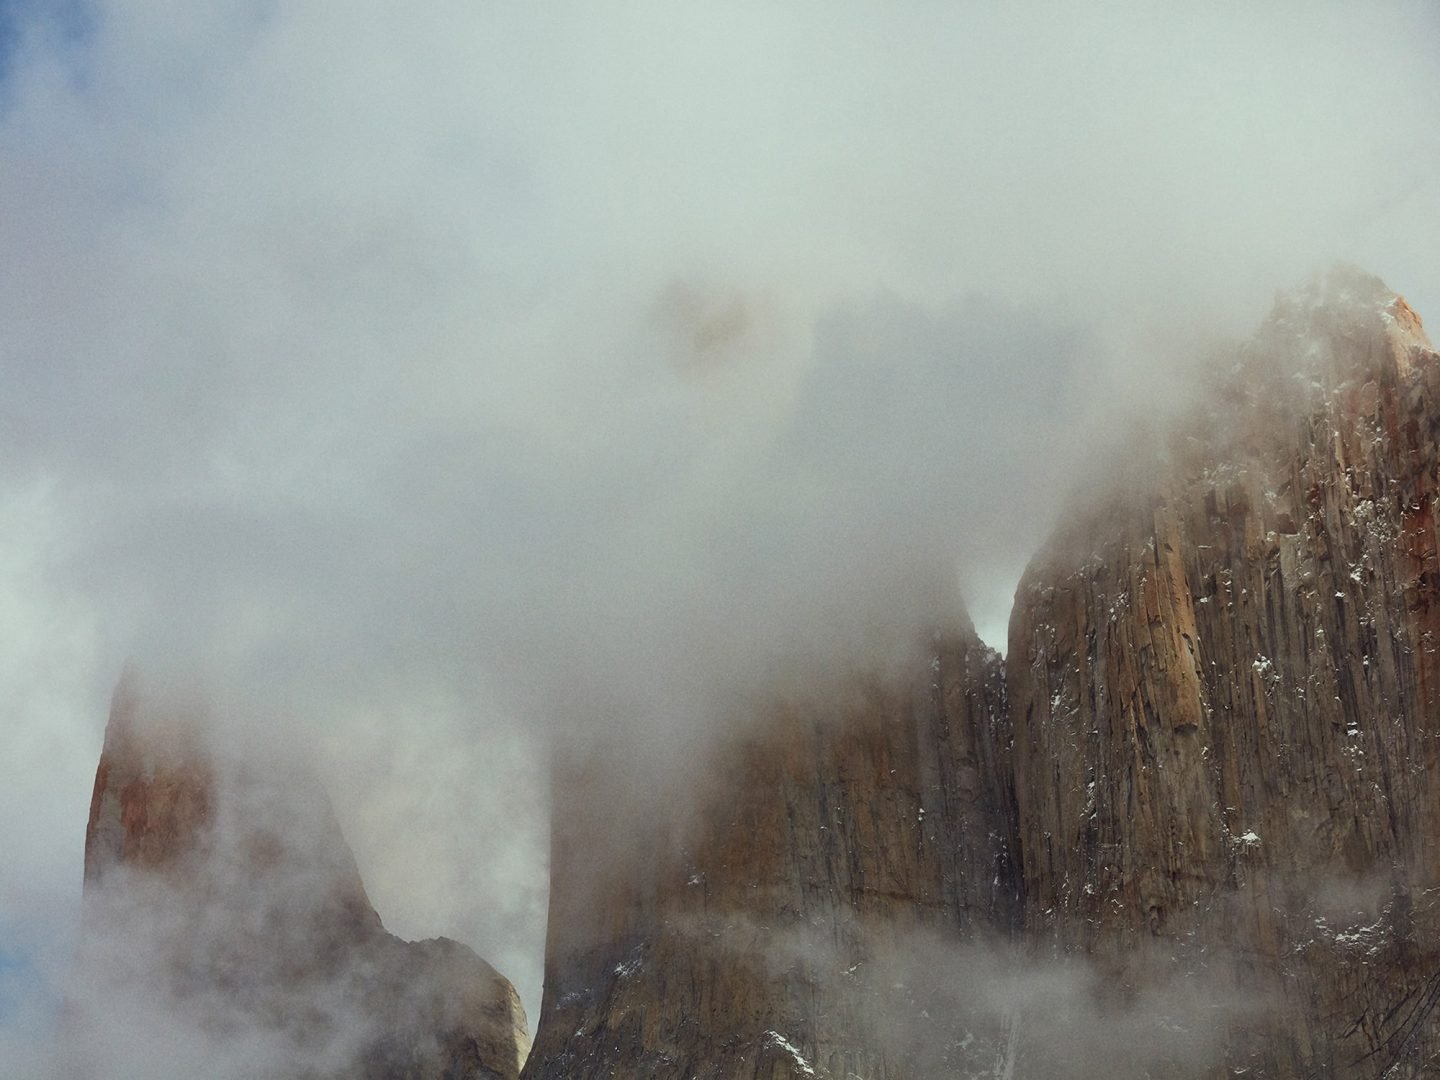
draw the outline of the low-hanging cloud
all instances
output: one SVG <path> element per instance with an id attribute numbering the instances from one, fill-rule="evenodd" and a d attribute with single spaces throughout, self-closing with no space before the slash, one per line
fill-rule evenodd
<path id="1" fill-rule="evenodd" d="M 55 947 L 75 906 L 84 809 L 108 690 L 125 660 L 208 679 L 225 711 L 272 737 L 299 730 L 334 777 L 366 777 L 335 796 L 378 909 L 400 933 L 459 936 L 515 978 L 535 1016 L 543 919 L 543 748 L 555 731 L 703 724 L 783 667 L 859 653 L 950 612 L 957 589 L 988 638 L 1000 637 L 1014 580 L 1087 458 L 1096 419 L 1181 392 L 1176 362 L 1254 323 L 1276 289 L 1339 257 L 1376 270 L 1426 314 L 1440 307 L 1430 259 L 1439 237 L 1440 75 L 1435 11 L 1419 4 L 1046 10 L 955 5 L 579 5 L 539 11 L 447 3 L 418 15 L 373 2 L 332 10 L 233 1 L 191 9 L 100 1 L 13 9 L 0 98 L 0 238 L 10 256 L 0 280 L 0 600 L 6 641 L 0 750 L 8 819 L 46 822 L 2 873 L 7 931 L 34 958 Z"/>

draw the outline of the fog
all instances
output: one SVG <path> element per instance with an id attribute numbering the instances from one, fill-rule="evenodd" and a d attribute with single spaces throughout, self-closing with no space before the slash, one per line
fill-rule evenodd
<path id="1" fill-rule="evenodd" d="M 1080 955 L 1062 958 L 983 937 L 961 941 L 952 935 L 915 930 L 896 936 L 892 927 L 843 926 L 845 947 L 837 950 L 833 927 L 823 925 L 764 945 L 777 976 L 800 970 L 834 1002 L 843 1003 L 863 1031 L 864 1042 L 892 1062 L 901 1061 L 915 1076 L 1061 1076 L 1080 1079 L 1193 1075 L 1226 1068 L 1225 1037 L 1237 1022 L 1262 1026 L 1279 996 L 1242 979 L 1240 958 L 1220 948 L 1209 958 L 1171 943 L 1150 955 L 1142 941 L 1121 964 L 1106 965 Z"/>
<path id="2" fill-rule="evenodd" d="M 1440 312 L 1432 255 L 1440 238 L 1440 20 L 1427 4 L 1114 6 L 1080 15 L 1041 6 L 790 4 L 503 7 L 212 3 L 40 1 L 0 5 L 0 240 L 8 254 L 0 294 L 0 818 L 9 826 L 0 881 L 0 1059 L 24 1060 L 53 1023 L 56 981 L 77 931 L 84 820 L 110 691 L 125 663 L 199 684 L 257 742 L 315 748 L 374 905 L 396 934 L 461 939 L 509 975 L 537 1017 L 546 883 L 544 752 L 555 734 L 644 732 L 648 746 L 723 722 L 734 700 L 808 665 L 852 662 L 966 606 L 985 639 L 1001 646 L 1014 582 L 1067 496 L 1136 413 L 1161 423 L 1195 357 L 1256 325 L 1276 293 L 1340 258 L 1380 274 L 1424 315 Z"/>

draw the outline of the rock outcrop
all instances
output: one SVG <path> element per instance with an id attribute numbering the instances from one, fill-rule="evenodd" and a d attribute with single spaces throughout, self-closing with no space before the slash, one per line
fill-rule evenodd
<path id="1" fill-rule="evenodd" d="M 1372 277 L 1339 270 L 1310 292 L 1284 301 L 1192 422 L 1177 432 L 1154 476 L 1073 519 L 1032 565 L 1018 591 L 1007 656 L 1028 939 L 1043 950 L 1093 958 L 1118 1004 L 1179 984 L 1191 988 L 1191 1008 L 1159 1017 L 1150 1037 L 1178 1048 L 1164 1075 L 1380 1077 L 1432 1075 L 1440 1062 L 1440 601 L 1435 514 L 1440 468 L 1440 363 L 1409 306 Z M 1104 1075 L 1127 1075 L 1122 1052 Z"/>
<path id="2" fill-rule="evenodd" d="M 1440 363 L 1413 311 L 1373 277 L 1340 270 L 1309 292 L 1280 302 L 1266 326 L 1174 429 L 1155 461 L 1074 508 L 1021 581 L 1005 665 L 967 633 L 937 652 L 932 669 L 908 680 L 872 682 L 844 703 L 779 710 L 644 814 L 620 815 L 615 773 L 599 760 L 557 783 L 546 994 L 528 1077 L 866 1078 L 1017 1077 L 1419 1077 L 1440 1070 L 1440 575 L 1435 515 L 1440 473 Z"/>
<path id="3" fill-rule="evenodd" d="M 987 1070 L 1004 1051 L 1004 1019 L 978 1002 L 958 1004 L 953 986 L 933 984 L 929 952 L 941 942 L 958 943 L 1011 926 L 1019 915 L 1008 750 L 1000 659 L 967 630 L 904 680 L 876 680 L 819 703 L 778 709 L 685 777 L 685 797 L 660 799 L 665 807 L 689 807 L 679 818 L 640 812 L 617 817 L 624 779 L 602 764 L 567 771 L 557 784 L 545 997 L 527 1078 L 545 1080 L 633 1077 L 759 1080 L 960 1075 L 977 1062 Z"/>
<path id="4" fill-rule="evenodd" d="M 134 1024 L 79 1045 L 75 1076 L 154 1075 L 83 1056 L 110 1035 L 162 1049 L 179 1075 L 396 1078 L 524 1077 L 528 1080 L 938 1080 L 951 1077 L 1416 1078 L 1440 1072 L 1440 360 L 1408 305 L 1372 277 L 1342 270 L 1287 300 L 1167 437 L 1154 462 L 1082 501 L 1029 567 L 1017 594 L 1005 662 L 963 627 L 902 672 L 851 678 L 774 709 L 711 746 L 670 748 L 664 769 L 635 767 L 622 744 L 562 756 L 556 770 L 545 994 L 534 1050 L 521 1073 L 525 1022 L 510 985 L 455 942 L 403 943 L 383 931 L 326 801 L 306 778 L 215 755 L 199 731 L 118 693 L 95 790 L 86 850 L 87 992 L 129 996 Z"/>
<path id="5" fill-rule="evenodd" d="M 443 938 L 409 944 L 387 933 L 368 899 L 352 855 L 316 778 L 277 759 L 217 751 L 192 707 L 146 700 L 127 679 L 116 692 L 96 780 L 86 841 L 84 928 L 79 972 L 70 999 L 69 1071 L 79 1077 L 170 1076 L 349 1078 L 360 1080 L 500 1080 L 517 1077 L 528 1046 L 523 1010 L 511 985 L 467 947 Z"/>

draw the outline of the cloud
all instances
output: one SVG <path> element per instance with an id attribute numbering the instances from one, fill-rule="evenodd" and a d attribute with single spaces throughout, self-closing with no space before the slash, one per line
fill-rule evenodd
<path id="1" fill-rule="evenodd" d="M 1013 580 L 1089 456 L 1097 421 L 1178 394 L 1177 361 L 1255 323 L 1275 290 L 1340 257 L 1376 270 L 1425 312 L 1440 311 L 1432 264 L 1440 141 L 1435 12 L 1422 4 L 1195 6 L 1161 15 L 1134 4 L 1083 13 L 960 5 L 586 5 L 535 11 L 448 3 L 419 15 L 372 2 L 333 11 L 234 1 L 193 10 L 157 3 L 15 6 L 1 99 L 0 364 L 0 579 L 6 659 L 3 783 L 47 824 L 0 875 L 6 905 L 36 881 L 24 917 L 52 932 L 74 908 L 80 834 L 107 690 L 128 656 L 153 669 L 199 672 L 265 738 L 318 737 L 369 886 L 386 918 L 415 934 L 451 932 L 498 960 L 538 1010 L 545 735 L 560 731 L 703 724 L 778 668 L 869 648 L 876 625 L 899 635 L 946 611 L 957 586 L 991 641 L 1001 637 Z M 416 849 L 397 842 L 396 816 L 424 823 Z M 523 822 L 474 836 L 474 819 Z"/>

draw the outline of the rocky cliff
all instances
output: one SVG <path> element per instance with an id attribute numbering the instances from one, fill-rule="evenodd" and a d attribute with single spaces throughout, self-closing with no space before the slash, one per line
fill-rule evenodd
<path id="1" fill-rule="evenodd" d="M 544 1005 L 525 1079 L 924 1080 L 955 1077 L 1408 1078 L 1440 1074 L 1440 540 L 1440 361 L 1410 307 L 1373 278 L 1343 270 L 1287 300 L 1154 447 L 1076 503 L 1020 583 L 1004 662 L 964 627 L 929 645 L 910 666 L 835 678 L 706 742 L 666 749 L 664 769 L 637 767 L 629 745 L 570 747 L 557 763 Z M 454 942 L 402 943 L 383 931 L 327 804 L 306 778 L 215 756 L 198 730 L 122 691 L 117 696 L 87 833 L 87 959 L 94 989 L 136 1002 L 133 1027 L 89 1039 L 91 1051 L 138 1035 L 198 1076 L 515 1077 L 523 1051 L 523 1017 L 508 983 Z M 75 1076 L 149 1075 L 81 1054 Z"/>
<path id="2" fill-rule="evenodd" d="M 621 795 L 605 766 L 569 770 L 557 784 L 551 912 L 544 1004 L 527 1078 L 579 1080 L 604 1077 L 778 1078 L 953 1076 L 975 1064 L 988 1069 L 1004 1051 L 1003 1019 L 984 1007 L 960 1008 L 930 981 L 926 953 L 936 941 L 961 941 L 1010 927 L 1019 916 L 1007 732 L 1000 660 L 967 630 L 903 678 L 863 681 L 823 700 L 776 709 L 709 757 L 703 772 L 686 776 L 686 793 L 663 804 L 692 808 L 680 815 L 614 815 Z"/>
<path id="3" fill-rule="evenodd" d="M 1155 473 L 1072 520 L 1032 565 L 1018 592 L 1007 654 L 1028 937 L 1041 950 L 1094 957 L 1118 1006 L 1165 986 L 1189 986 L 1192 1008 L 1158 1017 L 1152 1036 L 1186 1050 L 1170 1063 L 1174 1075 L 1401 1077 L 1431 1075 L 1440 1064 L 1440 812 L 1436 491 L 1440 452 L 1440 363 L 1409 306 L 1371 277 L 1340 270 L 1308 292 L 1284 300 L 1196 415 L 1172 437 Z M 1125 1075 L 1123 1052 L 1106 1075 Z"/>
<path id="4" fill-rule="evenodd" d="M 1373 278 L 1343 270 L 1281 303 L 1258 335 L 1206 388 L 1144 463 L 1079 501 L 1030 567 L 1017 594 L 1006 664 L 967 634 L 936 650 L 928 669 L 773 713 L 655 807 L 692 807 L 683 814 L 623 816 L 604 761 L 565 773 L 557 789 L 545 1001 L 527 1077 L 834 1077 L 1416 1077 L 1440 1070 L 1440 705 L 1436 488 L 1440 481 L 1440 363 L 1411 308 Z"/>
<path id="5" fill-rule="evenodd" d="M 129 679 L 116 692 L 95 785 L 86 840 L 84 933 L 79 971 L 70 1000 L 70 1074 L 100 1078 L 181 1075 L 412 1080 L 427 1078 L 502 1080 L 517 1077 L 527 1049 L 525 1017 L 511 984 L 465 946 L 443 938 L 411 944 L 386 933 L 366 894 L 352 856 L 316 778 L 280 760 L 218 751 L 192 703 L 146 699 Z"/>

